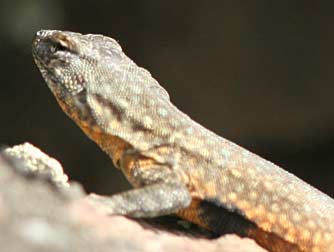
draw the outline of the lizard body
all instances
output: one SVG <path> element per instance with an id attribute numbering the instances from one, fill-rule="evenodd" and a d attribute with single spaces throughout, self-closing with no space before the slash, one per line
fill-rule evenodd
<path id="1" fill-rule="evenodd" d="M 113 39 L 100 35 L 86 35 L 70 32 L 43 30 L 37 33 L 33 41 L 33 56 L 45 80 L 65 113 L 94 141 L 111 157 L 115 166 L 121 169 L 135 189 L 108 197 L 100 196 L 92 196 L 93 200 L 111 214 L 122 214 L 134 217 L 152 217 L 174 213 L 181 217 L 220 234 L 231 233 L 252 238 L 271 252 L 295 251 L 300 252 L 334 252 L 334 201 L 326 195 L 272 163 L 217 135 L 195 122 L 171 103 L 168 94 L 151 75 L 148 71 L 138 66 L 124 54 L 118 43 Z"/>

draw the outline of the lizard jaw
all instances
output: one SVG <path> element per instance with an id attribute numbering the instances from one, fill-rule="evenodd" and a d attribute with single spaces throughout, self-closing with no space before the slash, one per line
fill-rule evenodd
<path id="1" fill-rule="evenodd" d="M 75 41 L 71 40 L 64 32 L 56 31 L 42 30 L 37 32 L 33 40 L 32 52 L 34 60 L 47 84 L 56 97 L 57 99 L 64 100 L 68 97 L 77 95 L 84 90 L 85 82 L 84 77 L 80 74 L 76 74 L 75 67 L 71 65 L 71 63 L 75 57 L 80 57 L 76 47 Z"/>

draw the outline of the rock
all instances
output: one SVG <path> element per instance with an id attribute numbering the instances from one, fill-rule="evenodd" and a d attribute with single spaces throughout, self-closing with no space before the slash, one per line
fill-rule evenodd
<path id="1" fill-rule="evenodd" d="M 177 219 L 168 219 L 167 224 L 160 221 L 133 220 L 122 216 L 106 216 L 85 201 L 85 194 L 78 183 L 68 183 L 67 177 L 59 163 L 45 154 L 35 147 L 27 143 L 6 150 L 0 154 L 0 234 L 1 252 L 41 252 L 48 251 L 52 252 L 79 251 L 116 251 L 123 252 L 141 251 L 145 252 L 162 251 L 189 251 L 252 252 L 265 252 L 250 239 L 242 239 L 234 235 L 226 235 L 216 239 L 208 239 L 209 233 L 198 231 L 190 225 L 180 229 L 184 224 L 179 224 Z"/>

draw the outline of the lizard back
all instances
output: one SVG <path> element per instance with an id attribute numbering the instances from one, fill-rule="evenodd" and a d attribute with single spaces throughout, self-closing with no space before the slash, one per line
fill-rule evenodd
<path id="1" fill-rule="evenodd" d="M 185 183 L 194 201 L 186 212 L 179 211 L 179 215 L 204 226 L 210 229 L 210 223 L 202 223 L 198 211 L 203 201 L 221 208 L 227 218 L 231 212 L 235 218 L 240 218 L 249 228 L 245 234 L 270 248 L 264 240 L 279 240 L 291 244 L 291 251 L 334 252 L 334 201 L 326 195 L 270 162 L 219 136 L 195 122 L 188 116 L 176 108 L 171 102 L 168 94 L 151 75 L 148 71 L 138 66 L 124 54 L 121 48 L 115 40 L 101 35 L 84 35 L 77 33 L 57 31 L 40 31 L 36 36 L 33 43 L 33 53 L 35 60 L 54 95 L 65 112 L 95 141 L 116 161 L 129 149 L 153 160 L 157 163 L 167 165 Z M 285 251 L 281 248 L 272 248 L 272 251 Z"/>

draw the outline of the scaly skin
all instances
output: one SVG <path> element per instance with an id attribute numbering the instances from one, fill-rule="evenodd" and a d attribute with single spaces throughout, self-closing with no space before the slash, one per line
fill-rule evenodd
<path id="1" fill-rule="evenodd" d="M 94 141 L 111 157 L 116 167 L 120 168 L 135 189 L 109 197 L 93 195 L 91 199 L 110 214 L 122 214 L 134 217 L 151 217 L 172 213 L 217 233 L 233 233 L 251 238 L 270 251 L 275 252 L 291 251 L 316 252 L 334 252 L 334 201 L 326 195 L 270 162 L 215 134 L 195 122 L 171 103 L 168 94 L 146 70 L 139 67 L 123 53 L 121 48 L 115 40 L 101 35 L 85 35 L 69 32 L 44 30 L 37 33 L 33 41 L 33 56 L 45 80 L 65 113 Z"/>

